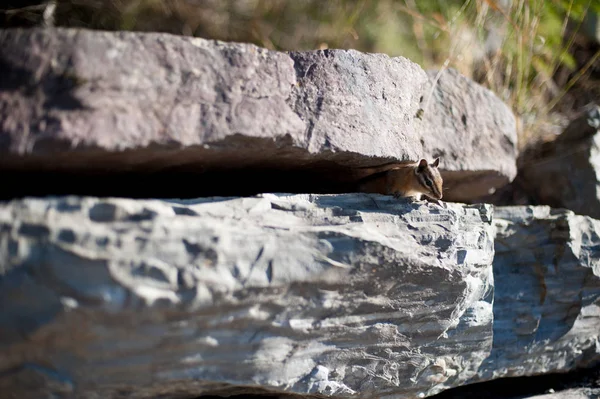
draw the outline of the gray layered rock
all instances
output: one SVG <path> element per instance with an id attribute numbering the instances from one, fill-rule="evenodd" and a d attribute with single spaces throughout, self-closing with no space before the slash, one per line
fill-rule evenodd
<path id="1" fill-rule="evenodd" d="M 493 218 L 490 207 L 403 201 L 375 195 L 264 195 L 251 198 L 219 198 L 183 201 L 107 199 L 70 197 L 16 200 L 0 206 L 0 304 L 0 389 L 22 398 L 57 397 L 145 397 L 210 394 L 269 393 L 317 394 L 334 397 L 426 397 L 451 387 L 500 378 L 572 371 L 600 364 L 600 257 L 600 221 L 547 207 L 499 207 Z"/>
<path id="2" fill-rule="evenodd" d="M 567 208 L 579 214 L 600 218 L 600 106 L 593 104 L 584 109 L 578 118 L 574 120 L 556 140 L 542 145 L 525 154 L 520 161 L 519 170 L 520 186 L 533 198 L 540 203 L 559 208 Z"/>
<path id="3" fill-rule="evenodd" d="M 74 173 L 150 173 L 172 171 L 196 174 L 206 189 L 188 196 L 243 195 L 266 191 L 338 193 L 356 191 L 355 182 L 372 172 L 367 167 L 394 162 L 415 161 L 424 156 L 442 155 L 442 173 L 447 183 L 446 199 L 462 200 L 497 188 L 512 179 L 516 153 L 514 118 L 490 91 L 445 72 L 424 115 L 419 112 L 429 92 L 427 75 L 419 66 L 404 58 L 342 50 L 281 53 L 246 44 L 218 42 L 165 34 L 54 29 L 0 30 L 0 168 L 15 173 L 34 171 Z M 219 173 L 230 173 L 213 179 L 247 181 L 245 190 L 222 191 L 209 179 Z M 273 173 L 264 179 L 265 171 L 316 172 L 294 177 Z M 15 179 L 45 180 L 45 176 L 20 176 Z M 464 100 L 455 90 L 469 89 Z M 134 196 L 128 191 L 120 196 Z"/>
<path id="4" fill-rule="evenodd" d="M 600 364 L 600 221 L 577 215 L 567 210 L 554 210 L 545 206 L 533 207 L 500 207 L 495 209 L 495 224 L 497 231 L 495 242 L 494 273 L 495 286 L 494 305 L 494 344 L 490 357 L 483 363 L 478 373 L 478 379 L 486 380 L 504 377 L 523 376 L 571 371 L 580 368 L 592 367 Z"/>
<path id="5" fill-rule="evenodd" d="M 453 201 L 468 201 L 488 194 L 512 181 L 517 173 L 516 161 L 517 147 L 516 120 L 510 108 L 491 91 L 466 78 L 452 68 L 441 71 L 428 71 L 430 82 L 423 104 L 422 140 L 424 153 L 434 157 L 442 157 L 441 167 L 445 170 L 444 179 L 446 188 Z"/>
<path id="6" fill-rule="evenodd" d="M 82 198 L 75 197 L 17 200 L 0 205 L 0 304 L 0 388 L 21 398 L 41 398 L 41 393 L 63 397 L 142 398 L 213 393 L 283 392 L 343 397 L 384 397 L 411 398 L 461 384 L 473 377 L 492 346 L 493 232 L 490 207 L 397 201 L 384 196 L 264 195 L 252 198 L 219 198 L 189 201 L 173 201 Z"/>

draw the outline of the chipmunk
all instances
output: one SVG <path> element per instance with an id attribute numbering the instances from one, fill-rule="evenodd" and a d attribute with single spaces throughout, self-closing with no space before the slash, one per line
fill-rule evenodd
<path id="1" fill-rule="evenodd" d="M 418 201 L 422 195 L 438 200 L 442 199 L 443 181 L 438 169 L 439 162 L 439 158 L 436 158 L 433 163 L 429 164 L 426 159 L 422 159 L 418 162 L 414 163 L 393 165 L 387 165 L 387 169 L 383 170 L 365 178 L 359 185 L 359 190 L 362 192 L 383 194 L 398 197 L 415 197 Z"/>

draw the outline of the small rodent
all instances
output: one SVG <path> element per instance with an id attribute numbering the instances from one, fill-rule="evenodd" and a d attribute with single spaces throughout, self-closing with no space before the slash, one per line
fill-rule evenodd
<path id="1" fill-rule="evenodd" d="M 393 195 L 397 197 L 414 197 L 420 200 L 422 195 L 438 200 L 442 199 L 443 195 L 443 181 L 438 169 L 440 159 L 436 158 L 432 163 L 428 163 L 426 159 L 422 159 L 418 162 L 405 164 L 387 165 L 385 170 L 374 174 L 363 179 L 359 184 L 359 192 L 376 193 L 387 195 Z"/>

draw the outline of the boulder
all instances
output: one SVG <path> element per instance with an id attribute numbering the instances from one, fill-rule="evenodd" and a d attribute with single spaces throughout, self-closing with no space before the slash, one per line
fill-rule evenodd
<path id="1" fill-rule="evenodd" d="M 93 149 L 107 153 L 152 148 L 167 150 L 200 146 L 214 155 L 205 162 L 223 163 L 228 161 L 213 156 L 221 150 L 238 153 L 237 162 L 264 162 L 272 155 L 298 162 L 300 158 L 327 152 L 354 152 L 362 155 L 414 159 L 422 149 L 413 121 L 426 77 L 420 67 L 405 58 L 340 50 L 288 55 L 248 44 L 228 43 L 164 34 L 57 29 L 53 30 L 5 30 L 0 37 L 3 49 L 2 70 L 3 139 L 2 152 L 12 155 L 43 155 L 49 152 L 71 150 L 74 154 Z M 169 153 L 167 159 L 145 159 L 165 166 L 179 157 Z M 143 159 L 123 159 L 129 167 L 139 164 Z M 199 154 L 189 160 L 204 160 Z M 294 158 L 288 153 L 296 149 Z M 261 151 L 252 156 L 252 149 Z"/>
<path id="2" fill-rule="evenodd" d="M 12 157 L 3 160 L 3 165 L 27 166 L 46 154 L 48 167 L 91 168 L 109 165 L 114 169 L 151 166 L 157 168 L 209 158 L 205 150 L 215 146 L 212 158 L 228 141 L 230 146 L 248 146 L 246 156 L 252 162 L 252 144 L 260 144 L 263 151 L 275 151 L 278 143 L 301 147 L 305 144 L 304 122 L 285 104 L 296 82 L 292 61 L 287 55 L 246 44 L 213 42 L 201 39 L 154 33 L 108 32 L 69 29 L 27 30 L 12 29 L 0 32 L 0 43 L 2 47 L 0 108 L 2 116 L 1 152 Z M 67 152 L 69 163 L 64 163 Z"/>
<path id="3" fill-rule="evenodd" d="M 158 201 L 83 197 L 29 198 L 0 204 L 0 341 L 0 388 L 21 398 L 38 398 L 53 394 L 57 397 L 147 398 L 246 393 L 289 393 L 345 397 L 393 396 L 399 398 L 427 396 L 472 379 L 492 348 L 492 268 L 494 230 L 490 206 L 399 201 L 379 195 L 263 195 L 257 197 Z"/>
<path id="4" fill-rule="evenodd" d="M 423 111 L 421 137 L 424 153 L 432 158 L 441 157 L 441 167 L 445 171 L 443 176 L 448 198 L 453 201 L 466 202 L 489 194 L 512 181 L 517 173 L 516 159 L 517 151 L 516 119 L 508 106 L 491 91 L 465 77 L 452 68 L 439 71 L 428 71 L 429 85 L 422 105 Z"/>
<path id="5" fill-rule="evenodd" d="M 492 216 L 491 206 L 401 201 L 378 195 L 305 195 L 265 194 L 248 198 L 223 197 L 194 200 L 141 200 L 83 197 L 63 197 L 14 200 L 0 205 L 0 360 L 0 389 L 26 399 L 51 394 L 61 397 L 127 397 L 137 398 L 268 393 L 349 397 L 394 396 L 400 398 L 426 397 L 457 386 L 511 377 L 570 372 L 600 365 L 600 259 L 600 221 L 547 207 L 498 207 Z"/>
<path id="6" fill-rule="evenodd" d="M 494 341 L 491 354 L 481 366 L 475 380 L 488 380 L 498 378 L 567 372 L 600 365 L 600 221 L 577 215 L 570 211 L 552 209 L 546 206 L 529 207 L 496 207 L 494 215 L 494 224 L 497 230 L 495 241 L 494 274 L 495 287 L 494 302 Z"/>
<path id="7" fill-rule="evenodd" d="M 545 143 L 540 146 L 531 149 L 520 158 L 519 165 L 519 187 L 538 203 L 558 208 L 567 208 L 579 214 L 600 218 L 600 106 L 592 103 L 582 111 L 556 140 Z"/>
<path id="8" fill-rule="evenodd" d="M 11 190 L 3 197 L 56 194 L 109 195 L 142 198 L 163 196 L 192 197 L 223 195 L 253 195 L 261 192 L 336 193 L 356 191 L 356 181 L 373 173 L 371 167 L 442 155 L 442 174 L 448 185 L 445 199 L 464 200 L 498 188 L 513 178 L 516 149 L 514 117 L 494 94 L 451 71 L 443 74 L 434 91 L 428 90 L 428 76 L 419 66 L 404 58 L 342 50 L 282 53 L 240 43 L 226 43 L 159 33 L 108 32 L 62 29 L 11 29 L 0 31 L 0 167 Z M 56 180 L 51 193 L 38 191 L 39 184 L 19 185 L 19 181 L 41 182 L 50 179 Z M 185 175 L 199 183 L 192 186 L 173 184 L 174 176 Z M 158 186 L 165 187 L 160 193 L 147 188 Z"/>
<path id="9" fill-rule="evenodd" d="M 190 197 L 227 194 L 246 195 L 264 191 L 327 192 L 341 191 L 332 186 L 339 176 L 345 177 L 350 166 L 370 165 L 377 159 L 409 160 L 417 158 L 423 150 L 413 123 L 426 78 L 425 71 L 409 60 L 342 50 L 290 55 L 240 43 L 226 43 L 160 33 L 106 32 L 68 29 L 24 30 L 0 30 L 0 45 L 3 49 L 0 65 L 0 169 L 19 173 L 43 171 L 69 173 L 70 184 L 61 189 L 62 193 L 71 194 L 77 174 L 93 174 L 97 185 L 105 187 L 119 174 L 152 174 L 151 179 L 167 183 L 172 179 L 159 173 L 192 174 L 205 189 L 190 193 L 169 189 L 170 195 Z M 214 182 L 236 179 L 241 187 L 231 191 Z M 295 180 L 281 170 L 306 172 Z M 148 197 L 126 191 L 117 193 L 112 195 Z M 118 186 L 126 187 L 141 179 L 137 176 Z M 325 178 L 321 172 L 325 169 L 332 170 Z M 286 186 L 291 179 L 297 181 L 295 185 Z"/>

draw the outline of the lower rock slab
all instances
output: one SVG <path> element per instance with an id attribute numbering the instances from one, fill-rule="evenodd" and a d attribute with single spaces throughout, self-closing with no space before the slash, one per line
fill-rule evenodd
<path id="1" fill-rule="evenodd" d="M 493 241 L 492 209 L 488 206 L 400 201 L 377 195 L 265 195 L 249 198 L 214 198 L 185 201 L 132 200 L 71 197 L 15 200 L 0 205 L 0 265 L 0 389 L 22 398 L 117 398 L 188 397 L 212 393 L 222 394 L 264 392 L 322 395 L 333 397 L 383 397 L 406 398 L 430 395 L 472 379 L 492 349 Z"/>

